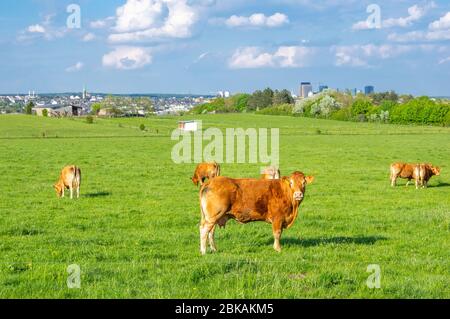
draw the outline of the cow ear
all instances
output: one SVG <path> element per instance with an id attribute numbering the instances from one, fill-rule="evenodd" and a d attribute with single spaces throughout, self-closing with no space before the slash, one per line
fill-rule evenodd
<path id="1" fill-rule="evenodd" d="M 313 182 L 315 179 L 315 177 L 313 176 L 307 176 L 306 179 L 307 184 L 309 184 L 313 183 Z"/>

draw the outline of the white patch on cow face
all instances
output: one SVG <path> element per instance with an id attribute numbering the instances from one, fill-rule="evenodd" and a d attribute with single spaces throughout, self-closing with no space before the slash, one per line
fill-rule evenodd
<path id="1" fill-rule="evenodd" d="M 293 197 L 294 201 L 302 201 L 304 197 L 304 195 L 302 189 L 296 190 L 295 183 L 295 182 L 291 177 L 290 182 L 290 186 L 293 192 L 294 192 Z"/>

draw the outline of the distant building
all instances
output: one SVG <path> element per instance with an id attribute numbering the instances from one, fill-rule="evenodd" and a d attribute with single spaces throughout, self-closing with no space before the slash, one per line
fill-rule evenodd
<path id="1" fill-rule="evenodd" d="M 82 99 L 85 100 L 86 100 L 88 96 L 86 88 L 86 86 L 83 86 Z"/>
<path id="2" fill-rule="evenodd" d="M 310 82 L 302 82 L 300 88 L 300 97 L 305 98 L 309 97 L 311 93 L 312 95 L 313 93 L 313 88 Z"/>
<path id="3" fill-rule="evenodd" d="M 319 87 L 319 91 L 320 93 L 324 91 L 329 89 L 330 88 L 326 85 L 320 85 Z"/>
<path id="4" fill-rule="evenodd" d="M 180 121 L 179 124 L 179 129 L 183 131 L 190 132 L 194 132 L 198 130 L 198 122 L 194 121 Z"/>
<path id="5" fill-rule="evenodd" d="M 76 116 L 80 116 L 82 112 L 82 107 L 78 106 L 70 105 L 66 106 L 58 104 L 48 104 L 50 105 L 46 105 L 38 106 L 32 109 L 34 113 L 38 116 L 43 116 L 43 111 L 46 110 L 49 117 L 59 117 Z"/>
<path id="6" fill-rule="evenodd" d="M 366 86 L 364 90 L 365 94 L 366 95 L 367 95 L 371 94 L 375 92 L 375 90 L 374 86 Z"/>
<path id="7" fill-rule="evenodd" d="M 224 98 L 229 98 L 231 95 L 229 91 L 219 91 L 217 95 L 217 97 Z"/>

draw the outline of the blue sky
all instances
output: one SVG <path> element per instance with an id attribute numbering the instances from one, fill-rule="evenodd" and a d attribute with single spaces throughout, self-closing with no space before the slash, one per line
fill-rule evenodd
<path id="1" fill-rule="evenodd" d="M 448 0 L 384 1 L 329 0 L 109 0 L 2 0 L 0 4 L 0 72 L 0 93 L 47 92 L 63 92 L 80 91 L 85 83 L 91 92 L 117 93 L 213 93 L 223 89 L 233 92 L 248 92 L 265 87 L 284 88 L 297 92 L 301 81 L 311 81 L 316 88 L 321 83 L 336 88 L 362 88 L 366 85 L 374 85 L 378 91 L 393 89 L 399 92 L 433 96 L 450 95 L 450 4 Z M 71 14 L 66 11 L 71 3 L 79 4 L 81 28 L 68 27 L 67 20 Z"/>

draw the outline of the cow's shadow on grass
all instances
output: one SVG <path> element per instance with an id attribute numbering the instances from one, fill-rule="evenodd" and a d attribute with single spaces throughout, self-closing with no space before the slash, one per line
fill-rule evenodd
<path id="1" fill-rule="evenodd" d="M 428 188 L 437 188 L 446 187 L 450 187 L 450 183 L 442 182 L 437 183 L 439 184 L 433 185 L 429 185 Z"/>
<path id="2" fill-rule="evenodd" d="M 89 198 L 95 198 L 104 197 L 108 197 L 112 195 L 112 194 L 113 193 L 104 191 L 102 192 L 90 193 L 84 194 L 84 197 Z"/>
<path id="3" fill-rule="evenodd" d="M 351 244 L 362 245 L 373 245 L 380 241 L 388 240 L 386 237 L 378 236 L 366 236 L 346 237 L 340 236 L 342 237 L 331 237 L 309 238 L 296 238 L 290 237 L 282 238 L 281 241 L 282 245 L 293 246 L 311 247 L 327 245 L 347 245 Z M 273 243 L 272 239 L 269 243 Z"/>

